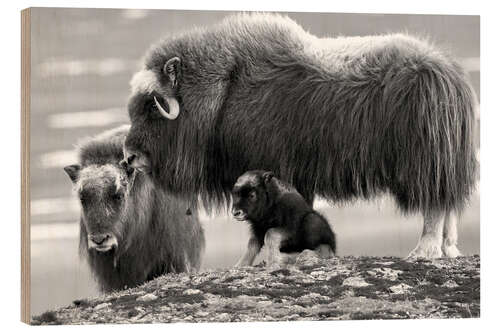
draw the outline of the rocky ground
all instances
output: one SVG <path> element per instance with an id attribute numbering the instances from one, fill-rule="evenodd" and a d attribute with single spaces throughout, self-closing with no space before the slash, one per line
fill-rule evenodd
<path id="1" fill-rule="evenodd" d="M 73 305 L 33 317 L 32 324 L 156 323 L 183 322 L 276 321 L 301 320 L 440 318 L 459 318 L 480 317 L 480 257 L 476 256 L 428 261 L 424 260 L 410 261 L 392 257 L 345 257 L 322 260 L 313 251 L 304 251 L 297 259 L 296 263 L 277 270 L 268 270 L 263 265 L 238 269 L 205 271 L 194 275 L 184 274 L 166 275 L 139 287 L 110 294 L 95 299 L 75 300 Z"/>

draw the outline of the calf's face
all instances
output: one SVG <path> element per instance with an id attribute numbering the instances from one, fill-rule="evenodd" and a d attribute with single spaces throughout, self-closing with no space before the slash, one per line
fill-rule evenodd
<path id="1" fill-rule="evenodd" d="M 127 198 L 127 191 L 132 172 L 114 164 L 108 164 L 104 165 L 92 165 L 84 167 L 77 165 L 68 166 L 64 168 L 72 181 L 81 203 L 81 215 L 83 223 L 82 227 L 87 235 L 87 239 L 88 249 L 100 252 L 106 252 L 114 250 L 118 247 L 123 232 L 122 217 L 125 212 L 125 206 Z"/>
<path id="2" fill-rule="evenodd" d="M 256 170 L 258 171 L 249 171 L 239 177 L 232 190 L 232 213 L 234 218 L 239 221 L 247 220 L 252 221 L 258 221 L 264 217 L 272 205 L 272 199 L 269 195 L 267 188 L 268 185 L 273 176 L 271 172 Z"/>

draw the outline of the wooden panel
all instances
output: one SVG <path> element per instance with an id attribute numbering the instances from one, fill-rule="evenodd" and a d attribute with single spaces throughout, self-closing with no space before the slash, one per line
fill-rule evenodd
<path id="1" fill-rule="evenodd" d="M 31 12 L 29 8 L 21 11 L 21 43 L 22 51 L 21 86 L 21 154 L 21 228 L 22 232 L 21 237 L 21 310 L 21 320 L 29 325 L 31 316 L 30 313 L 30 165 L 30 93 L 31 53 L 31 27 L 30 22 Z"/>

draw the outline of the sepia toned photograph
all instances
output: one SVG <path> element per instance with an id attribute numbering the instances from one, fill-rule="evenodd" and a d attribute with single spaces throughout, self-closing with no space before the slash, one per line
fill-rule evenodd
<path id="1" fill-rule="evenodd" d="M 64 8 L 29 8 L 22 11 L 23 248 L 22 257 L 22 321 L 34 325 L 293 321 L 312 320 L 437 319 L 480 318 L 480 16 L 471 15 L 380 14 Z"/>

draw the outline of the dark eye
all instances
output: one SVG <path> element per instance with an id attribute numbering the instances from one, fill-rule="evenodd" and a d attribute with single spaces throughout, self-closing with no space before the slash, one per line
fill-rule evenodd
<path id="1" fill-rule="evenodd" d="M 111 196 L 114 201 L 121 201 L 123 198 L 123 193 L 119 192 L 120 193 L 115 193 Z"/>
<path id="2" fill-rule="evenodd" d="M 148 99 L 144 105 L 144 109 L 148 115 L 157 115 L 158 113 L 159 112 L 157 107 L 156 106 L 155 102 L 152 98 L 148 98 Z"/>
<path id="3" fill-rule="evenodd" d="M 254 200 L 257 198 L 257 195 L 255 191 L 250 191 L 248 195 L 249 199 Z"/>
<path id="4" fill-rule="evenodd" d="M 148 116 L 150 116 L 154 118 L 161 118 L 161 116 L 153 99 L 150 99 L 145 103 L 144 108 Z"/>
<path id="5" fill-rule="evenodd" d="M 150 111 L 156 111 L 157 109 L 156 105 L 154 101 L 154 100 L 151 99 L 147 101 L 146 104 L 145 108 Z"/>

